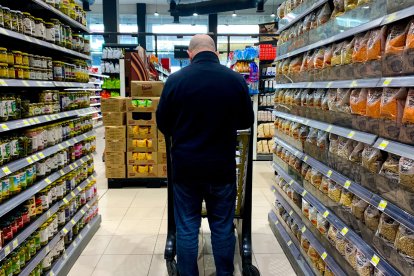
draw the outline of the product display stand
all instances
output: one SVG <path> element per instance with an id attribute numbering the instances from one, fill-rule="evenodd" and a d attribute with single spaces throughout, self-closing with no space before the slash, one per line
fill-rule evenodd
<path id="1" fill-rule="evenodd" d="M 241 161 L 237 164 L 238 172 L 238 182 L 235 220 L 235 224 L 238 237 L 242 266 L 243 275 L 250 276 L 259 276 L 260 274 L 256 267 L 253 266 L 252 261 L 253 252 L 252 247 L 251 226 L 252 222 L 252 168 L 253 146 L 252 148 L 253 136 L 250 129 L 249 131 L 238 131 L 239 140 L 238 155 Z M 168 232 L 164 256 L 167 263 L 168 272 L 169 276 L 178 275 L 177 271 L 177 267 L 175 259 L 176 253 L 176 228 L 174 218 L 174 210 L 172 182 L 171 158 L 170 154 L 171 146 L 171 141 L 169 137 L 166 137 L 167 153 L 167 169 L 168 191 Z M 205 218 L 207 210 L 203 210 L 202 214 Z"/>
<path id="2" fill-rule="evenodd" d="M 90 98 L 91 102 L 90 106 L 94 108 L 96 112 L 93 116 L 94 124 L 94 128 L 96 128 L 102 126 L 102 121 L 101 102 L 101 98 L 102 98 L 101 94 L 103 82 L 104 78 L 105 79 L 110 77 L 106 75 L 95 74 L 91 73 L 89 74 L 90 78 L 89 84 L 95 85 L 94 90 L 90 90 L 91 94 Z"/>

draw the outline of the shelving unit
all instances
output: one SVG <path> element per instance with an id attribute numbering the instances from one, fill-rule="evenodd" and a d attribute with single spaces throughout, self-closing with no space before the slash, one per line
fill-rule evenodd
<path id="1" fill-rule="evenodd" d="M 102 126 L 102 122 L 101 103 L 102 96 L 101 92 L 102 90 L 102 86 L 105 80 L 109 78 L 109 76 L 107 75 L 95 74 L 91 73 L 89 74 L 90 78 L 90 83 L 93 83 L 94 87 L 94 89 L 89 90 L 91 93 L 90 99 L 91 101 L 90 107 L 93 107 L 95 111 L 95 114 L 93 115 L 94 125 L 95 128 Z"/>

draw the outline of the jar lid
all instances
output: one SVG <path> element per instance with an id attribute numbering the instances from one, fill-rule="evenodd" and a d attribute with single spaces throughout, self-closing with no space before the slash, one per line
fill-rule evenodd
<path id="1" fill-rule="evenodd" d="M 22 52 L 20 51 L 12 51 L 12 53 L 17 54 L 22 54 Z"/>
<path id="2" fill-rule="evenodd" d="M 32 15 L 28 12 L 23 12 L 22 14 L 27 16 L 31 16 Z"/>
<path id="3" fill-rule="evenodd" d="M 54 24 L 50 22 L 46 22 L 45 25 L 50 27 L 54 27 Z"/>
<path id="4" fill-rule="evenodd" d="M 2 7 L 3 10 L 10 11 L 10 8 L 6 7 Z"/>
<path id="5" fill-rule="evenodd" d="M 25 56 L 29 56 L 29 54 L 24 52 L 22 52 L 22 55 Z"/>
<path id="6" fill-rule="evenodd" d="M 0 51 L 7 51 L 7 48 L 0 47 Z"/>
<path id="7" fill-rule="evenodd" d="M 9 65 L 6 63 L 0 63 L 0 66 L 7 67 Z"/>

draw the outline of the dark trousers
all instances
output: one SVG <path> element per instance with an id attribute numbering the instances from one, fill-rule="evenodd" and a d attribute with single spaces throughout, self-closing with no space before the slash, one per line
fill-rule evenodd
<path id="1" fill-rule="evenodd" d="M 224 185 L 186 185 L 174 184 L 174 205 L 175 219 L 177 231 L 177 263 L 180 276 L 199 276 L 197 261 L 198 257 L 198 238 L 201 221 L 202 201 L 205 200 L 207 209 L 209 223 L 211 231 L 211 239 L 217 276 L 228 276 L 233 275 L 234 269 L 234 264 L 235 236 L 233 224 L 234 219 L 236 196 L 236 183 Z"/>

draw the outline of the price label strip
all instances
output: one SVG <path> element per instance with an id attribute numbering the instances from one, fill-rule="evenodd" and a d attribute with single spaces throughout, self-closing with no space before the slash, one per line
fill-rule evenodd
<path id="1" fill-rule="evenodd" d="M 349 229 L 346 227 L 345 227 L 341 230 L 341 234 L 344 236 L 348 233 Z"/>
<path id="2" fill-rule="evenodd" d="M 349 180 L 347 180 L 344 184 L 344 188 L 349 189 L 350 185 L 351 185 L 351 181 Z"/>
<path id="3" fill-rule="evenodd" d="M 381 200 L 378 206 L 378 210 L 383 211 L 384 211 L 387 205 L 387 201 L 385 200 Z"/>
<path id="4" fill-rule="evenodd" d="M 323 214 L 323 217 L 326 218 L 329 216 L 329 211 L 325 211 Z"/>
<path id="5" fill-rule="evenodd" d="M 371 263 L 376 267 L 380 261 L 380 258 L 376 255 L 374 254 L 372 258 L 371 259 Z"/>
<path id="6" fill-rule="evenodd" d="M 322 260 L 325 260 L 327 257 L 328 255 L 325 251 L 324 254 L 323 252 L 321 256 Z"/>
<path id="7" fill-rule="evenodd" d="M 388 147 L 389 143 L 389 141 L 385 140 L 384 140 L 379 144 L 378 148 L 382 150 L 384 150 Z"/>
<path id="8" fill-rule="evenodd" d="M 383 86 L 389 86 L 391 83 L 392 82 L 392 78 L 386 78 L 383 83 Z"/>

